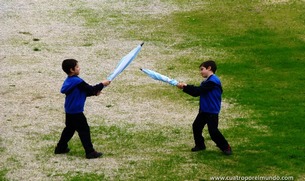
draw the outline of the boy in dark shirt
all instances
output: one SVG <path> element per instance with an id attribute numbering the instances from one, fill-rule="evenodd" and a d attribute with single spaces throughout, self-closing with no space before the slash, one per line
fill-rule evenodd
<path id="1" fill-rule="evenodd" d="M 211 138 L 222 151 L 227 155 L 231 155 L 232 151 L 230 146 L 227 141 L 221 133 L 218 128 L 219 114 L 221 107 L 221 96 L 223 91 L 221 83 L 219 78 L 215 74 L 217 68 L 216 64 L 213 60 L 209 60 L 202 63 L 199 68 L 201 75 L 207 79 L 203 81 L 200 86 L 188 85 L 184 83 L 178 83 L 177 87 L 181 89 L 186 93 L 192 96 L 196 97 L 200 96 L 200 103 L 199 112 L 197 116 L 192 125 L 195 144 L 195 147 L 190 150 L 194 152 L 207 149 L 206 148 L 202 134 L 203 129 L 206 124 L 208 125 L 208 130 Z"/>
<path id="2" fill-rule="evenodd" d="M 76 130 L 77 131 L 81 141 L 86 153 L 86 158 L 90 159 L 95 158 L 102 156 L 102 153 L 98 152 L 94 149 L 91 141 L 90 130 L 87 120 L 84 114 L 83 114 L 85 102 L 87 97 L 95 95 L 99 95 L 102 89 L 106 86 L 110 84 L 111 81 L 105 80 L 98 84 L 94 86 L 88 84 L 78 76 L 80 72 L 80 68 L 77 60 L 73 59 L 67 59 L 62 62 L 62 69 L 68 76 L 64 82 L 61 89 L 61 93 L 66 95 L 64 107 L 65 107 L 66 119 L 66 126 L 63 130 L 59 141 L 55 149 L 55 154 L 60 154 L 67 153 L 71 150 L 68 147 L 68 142 L 73 136 Z"/>

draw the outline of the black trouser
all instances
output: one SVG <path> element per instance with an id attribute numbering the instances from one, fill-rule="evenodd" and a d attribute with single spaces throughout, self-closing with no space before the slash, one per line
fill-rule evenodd
<path id="1" fill-rule="evenodd" d="M 211 138 L 221 150 L 224 150 L 228 148 L 228 143 L 227 141 L 221 133 L 218 128 L 218 121 L 219 119 L 218 114 L 213 114 L 201 112 L 199 112 L 196 118 L 193 123 L 192 127 L 193 129 L 193 133 L 195 144 L 198 147 L 205 147 L 204 138 L 202 135 L 202 133 L 203 129 L 206 124 L 208 125 L 208 130 L 211 137 Z"/>
<path id="2" fill-rule="evenodd" d="M 93 146 L 91 141 L 90 130 L 87 120 L 84 114 L 82 113 L 74 114 L 70 114 L 66 113 L 66 123 L 65 121 L 66 126 L 63 130 L 59 141 L 57 146 L 61 149 L 64 150 L 68 147 L 68 143 L 69 141 L 73 136 L 75 132 L 76 131 L 77 131 L 80 138 L 82 144 L 85 150 L 86 154 L 88 154 L 94 151 Z"/>

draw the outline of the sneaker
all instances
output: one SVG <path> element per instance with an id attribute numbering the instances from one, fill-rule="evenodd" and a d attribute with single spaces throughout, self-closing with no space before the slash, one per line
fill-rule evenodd
<path id="1" fill-rule="evenodd" d="M 86 154 L 86 158 L 88 159 L 92 159 L 100 157 L 103 155 L 101 152 L 94 151 L 88 154 Z"/>
<path id="2" fill-rule="evenodd" d="M 56 147 L 54 153 L 57 154 L 64 154 L 69 152 L 71 150 L 69 148 L 63 149 L 58 148 L 60 147 Z"/>
<path id="3" fill-rule="evenodd" d="M 205 146 L 199 147 L 200 146 L 196 146 L 192 148 L 191 151 L 193 152 L 202 151 L 200 150 L 204 150 L 207 148 Z"/>
<path id="4" fill-rule="evenodd" d="M 224 154 L 227 155 L 232 155 L 232 150 L 229 144 L 228 147 L 228 148 L 224 150 L 223 151 Z"/>

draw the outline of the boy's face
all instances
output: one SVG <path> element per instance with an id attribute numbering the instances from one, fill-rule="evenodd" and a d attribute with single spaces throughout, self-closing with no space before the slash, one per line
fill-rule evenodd
<path id="1" fill-rule="evenodd" d="M 211 68 L 210 67 L 206 68 L 202 66 L 200 68 L 200 73 L 202 76 L 202 77 L 206 78 L 210 75 L 211 71 L 210 70 Z"/>
<path id="2" fill-rule="evenodd" d="M 78 62 L 74 68 L 74 71 L 73 69 L 69 70 L 71 71 L 71 75 L 79 75 L 80 71 L 80 68 Z"/>

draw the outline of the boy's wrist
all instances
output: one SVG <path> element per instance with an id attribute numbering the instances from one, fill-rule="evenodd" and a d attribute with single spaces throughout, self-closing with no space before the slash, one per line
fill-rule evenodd
<path id="1" fill-rule="evenodd" d="M 184 83 L 178 83 L 177 86 L 178 88 L 182 89 L 188 85 Z"/>

